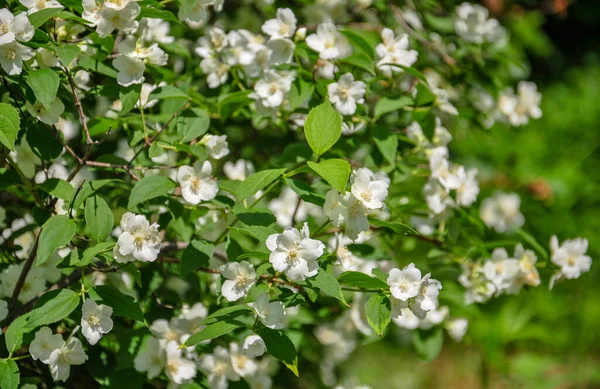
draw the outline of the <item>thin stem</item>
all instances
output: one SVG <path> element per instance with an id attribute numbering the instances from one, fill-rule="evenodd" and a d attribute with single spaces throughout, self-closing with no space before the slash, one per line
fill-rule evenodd
<path id="1" fill-rule="evenodd" d="M 5 155 L 5 159 L 9 164 L 17 173 L 20 177 L 23 183 L 26 188 L 32 195 L 38 207 L 43 208 L 44 204 L 37 194 L 31 182 L 25 175 L 18 165 L 9 155 Z"/>
<path id="2" fill-rule="evenodd" d="M 24 265 L 20 275 L 13 291 L 11 299 L 9 303 L 9 313 L 14 306 L 25 283 L 26 278 L 31 268 L 36 255 L 40 236 L 42 231 L 36 236 L 34 244 L 30 253 Z"/>

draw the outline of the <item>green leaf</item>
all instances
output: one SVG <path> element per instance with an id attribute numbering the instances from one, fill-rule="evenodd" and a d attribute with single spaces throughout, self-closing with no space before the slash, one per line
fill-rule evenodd
<path id="1" fill-rule="evenodd" d="M 355 53 L 351 55 L 340 60 L 341 63 L 344 63 L 363 70 L 374 76 L 375 76 L 375 66 L 372 58 L 371 58 L 366 54 L 362 52 L 358 52 L 360 53 Z"/>
<path id="2" fill-rule="evenodd" d="M 177 119 L 177 133 L 181 142 L 186 143 L 198 138 L 206 133 L 209 127 L 210 119 L 207 112 L 198 108 L 193 108 L 183 112 Z"/>
<path id="3" fill-rule="evenodd" d="M 138 303 L 130 296 L 122 293 L 116 289 L 108 286 L 101 285 L 99 286 L 95 286 L 90 292 L 90 296 L 96 301 L 113 308 L 113 314 L 117 316 L 130 318 L 143 323 L 145 321 L 143 313 Z"/>
<path id="4" fill-rule="evenodd" d="M 39 239 L 39 244 L 37 254 L 36 266 L 39 266 L 45 263 L 54 253 L 57 249 L 68 244 L 74 236 L 77 230 L 77 226 L 74 220 L 65 215 L 56 215 L 47 220 L 42 227 Z"/>
<path id="5" fill-rule="evenodd" d="M 395 165 L 396 161 L 396 157 L 399 143 L 397 135 L 391 132 L 387 126 L 375 126 L 372 131 L 375 143 L 378 149 L 382 155 L 390 164 Z"/>
<path id="6" fill-rule="evenodd" d="M 234 213 L 238 219 L 246 225 L 253 226 L 263 226 L 268 227 L 276 222 L 276 218 L 270 210 L 266 209 L 256 209 L 258 208 L 248 209 L 244 208 L 240 203 L 233 208 Z"/>
<path id="7" fill-rule="evenodd" d="M 65 318 L 78 307 L 80 299 L 79 294 L 69 289 L 62 289 L 48 292 L 42 296 L 38 303 L 43 300 L 42 304 L 31 311 L 27 323 L 26 328 L 33 328 L 46 325 L 57 322 Z"/>
<path id="8" fill-rule="evenodd" d="M 49 19 L 58 15 L 63 8 L 47 8 L 28 15 L 29 20 L 35 29 L 39 27 Z"/>
<path id="9" fill-rule="evenodd" d="M 268 237 L 273 234 L 276 234 L 277 232 L 274 228 L 270 227 L 258 226 L 249 226 L 242 223 L 238 223 L 237 227 L 230 227 L 231 230 L 238 231 L 250 236 L 260 241 L 265 242 Z"/>
<path id="10" fill-rule="evenodd" d="M 200 267 L 207 267 L 210 259 L 212 258 L 214 250 L 214 245 L 200 240 L 192 240 L 188 246 L 185 249 L 182 254 L 180 266 L 180 276 L 184 277 L 187 273 L 194 271 Z"/>
<path id="11" fill-rule="evenodd" d="M 309 145 L 318 158 L 332 147 L 337 142 L 340 137 L 342 128 L 342 119 L 340 114 L 333 107 L 329 101 L 326 102 L 312 109 L 306 118 L 304 130 L 307 141 Z"/>
<path id="12" fill-rule="evenodd" d="M 112 78 L 116 78 L 118 74 L 116 70 L 111 67 L 107 65 L 102 61 L 97 60 L 85 55 L 81 55 L 77 63 L 78 66 L 88 70 L 102 74 Z"/>
<path id="13" fill-rule="evenodd" d="M 89 198 L 86 203 L 85 210 L 85 221 L 92 237 L 98 241 L 102 241 L 106 239 L 112 231 L 114 224 L 114 217 L 111 209 L 105 201 L 100 196 L 96 195 Z"/>
<path id="14" fill-rule="evenodd" d="M 63 151 L 63 146 L 60 140 L 55 137 L 51 132 L 54 129 L 50 129 L 40 122 L 28 126 L 26 133 L 26 139 L 33 152 L 43 160 L 46 161 L 50 161 L 58 158 Z M 60 136 L 62 134 L 56 134 Z"/>
<path id="15" fill-rule="evenodd" d="M 521 229 L 516 230 L 516 232 L 519 236 L 535 250 L 544 260 L 548 260 L 549 257 L 547 252 L 545 249 L 532 235 Z"/>
<path id="16" fill-rule="evenodd" d="M 247 313 L 252 312 L 252 310 L 249 306 L 245 305 L 233 305 L 235 306 L 226 307 L 218 310 L 209 315 L 204 321 L 205 323 L 210 324 L 216 321 L 220 321 L 224 318 L 232 319 L 237 316 Z"/>
<path id="17" fill-rule="evenodd" d="M 122 117 L 133 109 L 140 99 L 141 86 L 139 84 L 124 88 L 123 87 L 119 88 L 119 98 L 122 104 L 121 110 L 119 113 L 119 117 Z"/>
<path id="18" fill-rule="evenodd" d="M 442 350 L 444 338 L 442 328 L 435 328 L 435 329 L 426 333 L 419 331 L 413 331 L 412 336 L 413 344 L 418 354 L 426 360 L 430 361 L 436 358 Z"/>
<path id="19" fill-rule="evenodd" d="M 16 140 L 18 133 L 20 129 L 20 119 L 18 111 L 10 105 L 5 103 L 0 103 L 0 143 L 2 144 L 12 151 L 14 151 L 14 144 Z"/>
<path id="20" fill-rule="evenodd" d="M 219 321 L 215 323 L 210 324 L 203 329 L 196 333 L 192 335 L 184 342 L 184 346 L 188 347 L 193 346 L 198 343 L 203 341 L 217 338 L 230 332 L 237 328 L 244 326 L 244 324 L 240 322 L 232 320 L 223 321 Z"/>
<path id="21" fill-rule="evenodd" d="M 71 44 L 64 44 L 54 48 L 54 49 L 58 56 L 60 61 L 63 65 L 63 66 L 68 67 L 81 51 L 78 45 Z"/>
<path id="22" fill-rule="evenodd" d="M 257 334 L 263 339 L 268 353 L 272 356 L 278 359 L 297 376 L 299 376 L 297 351 L 292 341 L 284 334 L 280 331 L 274 330 L 267 328 L 257 328 Z"/>
<path id="23" fill-rule="evenodd" d="M 38 69 L 40 70 L 30 71 L 25 78 L 28 85 L 32 89 L 37 100 L 47 109 L 49 109 L 56 98 L 58 89 L 60 82 L 59 78 L 56 72 L 50 69 Z"/>
<path id="24" fill-rule="evenodd" d="M 29 312 L 15 319 L 9 326 L 5 334 L 5 340 L 7 351 L 10 353 L 12 353 L 21 347 L 23 339 L 23 335 L 25 332 L 29 332 L 29 330 L 24 328 L 27 323 L 29 316 Z"/>
<path id="25" fill-rule="evenodd" d="M 174 182 L 168 178 L 163 176 L 147 176 L 136 183 L 132 190 L 129 198 L 128 209 L 130 209 L 141 203 L 151 199 L 165 195 L 177 185 Z"/>
<path id="26" fill-rule="evenodd" d="M 104 179 L 100 180 L 87 181 L 83 184 L 81 190 L 77 194 L 76 198 L 73 199 L 73 209 L 78 209 L 83 203 L 86 199 L 104 186 L 119 180 L 111 179 Z"/>
<path id="27" fill-rule="evenodd" d="M 366 303 L 366 314 L 367 320 L 370 325 L 378 336 L 382 336 L 384 331 L 391 319 L 391 304 L 389 298 L 382 294 L 373 294 Z"/>
<path id="28" fill-rule="evenodd" d="M 359 50 L 359 52 L 366 54 L 369 58 L 374 59 L 375 57 L 375 51 L 371 44 L 362 36 L 363 32 L 361 31 L 345 29 L 340 32 L 349 39 L 353 46 Z"/>
<path id="29" fill-rule="evenodd" d="M 322 207 L 324 204 L 324 196 L 320 194 L 314 192 L 312 188 L 309 185 L 302 181 L 286 178 L 286 184 L 295 192 L 306 202 L 310 203 L 315 204 Z"/>
<path id="30" fill-rule="evenodd" d="M 289 111 L 292 112 L 303 105 L 306 101 L 310 99 L 314 91 L 314 85 L 311 83 L 304 80 L 300 77 L 295 79 L 289 94 Z"/>
<path id="31" fill-rule="evenodd" d="M 369 223 L 374 226 L 381 227 L 391 230 L 397 234 L 406 235 L 420 235 L 418 231 L 417 231 L 412 227 L 406 224 L 395 222 L 389 222 L 371 218 L 369 218 Z"/>
<path id="32" fill-rule="evenodd" d="M 278 178 L 284 173 L 286 169 L 272 169 L 268 170 L 264 170 L 256 173 L 250 176 L 239 185 L 237 189 L 237 197 L 241 200 L 254 195 L 259 191 L 274 181 Z"/>
<path id="33" fill-rule="evenodd" d="M 80 262 L 74 265 L 79 267 L 86 266 L 92 262 L 98 254 L 109 251 L 111 249 L 115 246 L 115 242 L 103 242 L 88 248 L 83 252 L 83 256 Z"/>
<path id="34" fill-rule="evenodd" d="M 324 269 L 320 268 L 316 276 L 305 281 L 310 285 L 318 288 L 325 293 L 337 299 L 343 303 L 343 304 L 348 305 L 343 296 L 341 286 L 337 279 L 330 273 Z"/>
<path id="35" fill-rule="evenodd" d="M 0 360 L 0 389 L 17 389 L 20 382 L 20 378 L 19 369 L 15 361 L 11 360 L 6 360 L 2 359 L 4 360 Z"/>
<path id="36" fill-rule="evenodd" d="M 396 99 L 390 99 L 386 97 L 382 97 L 375 106 L 374 112 L 374 116 L 375 120 L 388 113 L 394 112 L 399 110 L 413 102 L 411 98 L 406 96 L 401 97 Z"/>
<path id="37" fill-rule="evenodd" d="M 370 289 L 387 289 L 388 287 L 387 283 L 383 281 L 378 278 L 372 277 L 364 273 L 360 272 L 352 271 L 342 273 L 338 278 L 338 281 L 340 284 Z"/>
<path id="38" fill-rule="evenodd" d="M 324 179 L 335 189 L 341 193 L 345 193 L 346 184 L 349 178 L 351 171 L 351 166 L 347 161 L 340 159 L 329 159 L 327 160 L 316 163 L 309 161 L 307 163 L 309 167 Z"/>
<path id="39" fill-rule="evenodd" d="M 148 101 L 165 99 L 178 98 L 189 98 L 189 96 L 178 88 L 170 85 L 165 85 L 167 86 L 160 87 L 154 90 L 148 97 Z"/>
<path id="40" fill-rule="evenodd" d="M 173 13 L 165 10 L 160 10 L 146 7 L 142 7 L 140 12 L 140 16 L 146 18 L 155 18 L 173 22 L 180 22 L 177 18 Z"/>
<path id="41" fill-rule="evenodd" d="M 75 192 L 75 190 L 71 184 L 63 180 L 56 178 L 51 178 L 38 185 L 41 190 L 55 197 L 65 200 L 71 201 Z"/>

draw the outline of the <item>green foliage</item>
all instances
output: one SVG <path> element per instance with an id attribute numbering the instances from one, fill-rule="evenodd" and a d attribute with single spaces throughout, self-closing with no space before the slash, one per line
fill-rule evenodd
<path id="1" fill-rule="evenodd" d="M 14 144 L 18 134 L 20 127 L 20 119 L 19 114 L 16 109 L 8 104 L 4 103 L 0 103 L 0 142 L 9 149 L 14 151 Z"/>
<path id="2" fill-rule="evenodd" d="M 37 253 L 36 266 L 40 266 L 50 259 L 50 258 L 59 247 L 67 245 L 73 238 L 77 230 L 77 226 L 75 221 L 67 216 L 63 215 L 56 215 L 47 220 L 42 227 L 42 230 L 40 234 Z"/>
<path id="3" fill-rule="evenodd" d="M 80 296 L 76 293 L 68 289 L 63 289 L 61 290 L 51 291 L 42 296 L 30 314 L 27 320 L 26 328 L 33 328 L 42 326 L 57 322 L 65 318 L 79 306 Z"/>
<path id="4" fill-rule="evenodd" d="M 306 120 L 304 130 L 308 144 L 311 148 L 318 158 L 332 147 L 340 138 L 342 126 L 341 116 L 328 101 L 310 110 Z"/>

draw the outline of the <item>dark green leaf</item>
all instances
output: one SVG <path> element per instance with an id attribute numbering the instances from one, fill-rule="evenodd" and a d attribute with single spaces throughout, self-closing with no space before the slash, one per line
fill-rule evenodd
<path id="1" fill-rule="evenodd" d="M 50 69 L 39 69 L 34 71 L 30 71 L 25 78 L 28 85 L 32 89 L 37 100 L 47 109 L 49 109 L 56 98 L 57 93 L 60 82 L 59 78 L 56 72 Z"/>
<path id="2" fill-rule="evenodd" d="M 360 53 L 355 53 L 347 57 L 341 59 L 340 62 L 344 63 L 363 70 L 374 76 L 375 76 L 375 69 L 373 59 L 363 52 L 358 52 Z"/>
<path id="3" fill-rule="evenodd" d="M 36 266 L 39 266 L 45 263 L 54 253 L 57 249 L 68 244 L 72 239 L 76 232 L 77 226 L 74 220 L 65 215 L 56 215 L 47 220 L 44 224 L 39 239 L 39 244 L 37 254 Z"/>
<path id="4" fill-rule="evenodd" d="M 91 235 L 98 241 L 104 241 L 110 234 L 114 225 L 114 217 L 111 209 L 105 201 L 100 196 L 96 195 L 89 198 L 86 203 L 85 210 L 85 216 L 86 224 Z"/>
<path id="5" fill-rule="evenodd" d="M 207 267 L 210 259 L 212 258 L 215 246 L 209 243 L 197 240 L 193 240 L 185 249 L 182 254 L 180 268 L 180 274 L 183 278 L 187 274 L 201 267 Z"/>
<path id="6" fill-rule="evenodd" d="M 372 277 L 364 273 L 352 271 L 342 273 L 338 278 L 338 281 L 340 284 L 370 289 L 387 289 L 388 287 L 387 283 L 383 281 L 378 278 Z"/>
<path id="7" fill-rule="evenodd" d="M 60 156 L 63 150 L 62 142 L 54 136 L 51 132 L 54 129 L 47 128 L 41 123 L 35 123 L 35 124 L 28 126 L 26 133 L 26 139 L 33 152 L 43 160 L 48 161 L 54 160 Z M 59 137 L 60 133 L 56 133 Z"/>
<path id="8" fill-rule="evenodd" d="M 346 302 L 342 293 L 341 286 L 337 279 L 330 273 L 324 269 L 320 268 L 316 276 L 307 280 L 307 283 L 310 285 L 318 288 L 325 293 L 337 299 L 343 303 L 343 304 L 348 305 Z"/>
<path id="9" fill-rule="evenodd" d="M 140 16 L 146 18 L 155 18 L 173 22 L 179 22 L 176 16 L 171 12 L 164 10 L 160 10 L 146 7 L 142 7 L 140 12 Z"/>
<path id="10" fill-rule="evenodd" d="M 390 164 L 395 165 L 398 146 L 399 141 L 397 135 L 389 131 L 388 127 L 381 126 L 377 126 L 373 128 L 373 136 L 377 147 L 383 156 Z"/>
<path id="11" fill-rule="evenodd" d="M 51 178 L 38 185 L 41 190 L 53 196 L 64 200 L 71 201 L 73 197 L 75 190 L 71 184 L 63 180 L 56 178 Z"/>
<path id="12" fill-rule="evenodd" d="M 139 101 L 140 99 L 141 85 L 134 85 L 126 88 L 121 87 L 119 90 L 119 98 L 122 104 L 121 110 L 119 113 L 119 117 L 123 116 L 132 110 Z"/>
<path id="13" fill-rule="evenodd" d="M 87 198 L 103 187 L 118 180 L 112 179 L 103 179 L 101 180 L 96 180 L 85 182 L 82 186 L 81 190 L 77 194 L 76 198 L 73 201 L 73 209 L 78 209 L 83 203 Z"/>
<path id="14" fill-rule="evenodd" d="M 388 113 L 397 111 L 408 105 L 409 105 L 413 102 L 411 98 L 406 96 L 401 97 L 396 99 L 390 99 L 386 97 L 382 97 L 375 106 L 374 113 L 374 118 L 377 120 L 382 116 Z"/>
<path id="15" fill-rule="evenodd" d="M 297 351 L 292 341 L 284 334 L 280 331 L 274 330 L 267 328 L 259 328 L 256 333 L 263 339 L 268 353 L 279 360 L 297 376 L 299 376 Z"/>
<path id="16" fill-rule="evenodd" d="M 315 204 L 322 207 L 324 204 L 324 196 L 320 194 L 314 192 L 309 185 L 302 181 L 286 178 L 286 184 L 295 192 L 306 202 L 310 203 Z"/>
<path id="17" fill-rule="evenodd" d="M 185 341 L 184 345 L 187 347 L 193 346 L 198 343 L 203 341 L 217 338 L 230 332 L 239 327 L 244 326 L 244 324 L 235 320 L 230 320 L 226 321 L 219 321 L 215 323 L 211 324 L 207 326 L 203 329 L 198 332 L 193 334 Z"/>
<path id="18" fill-rule="evenodd" d="M 190 141 L 198 138 L 206 133 L 209 127 L 210 121 L 207 111 L 197 108 L 193 108 L 183 112 L 177 119 L 177 132 L 180 142 L 186 143 Z"/>
<path id="19" fill-rule="evenodd" d="M 49 19 L 56 16 L 61 12 L 61 8 L 47 8 L 36 12 L 29 15 L 28 16 L 30 22 L 34 28 L 38 28 L 45 22 Z"/>
<path id="20" fill-rule="evenodd" d="M 284 173 L 286 169 L 272 169 L 268 170 L 264 170 L 256 173 L 250 176 L 239 185 L 237 191 L 237 197 L 241 200 L 254 195 L 259 191 L 274 181 L 278 178 Z"/>
<path id="21" fill-rule="evenodd" d="M 116 289 L 108 286 L 101 285 L 96 287 L 90 292 L 90 296 L 96 301 L 113 308 L 113 315 L 130 318 L 143 323 L 145 321 L 143 313 L 138 303 L 130 296 L 122 293 Z"/>
<path id="22" fill-rule="evenodd" d="M 154 90 L 148 97 L 148 101 L 165 99 L 178 98 L 189 98 L 189 96 L 178 88 L 176 87 L 167 85 L 167 86 L 160 87 Z"/>

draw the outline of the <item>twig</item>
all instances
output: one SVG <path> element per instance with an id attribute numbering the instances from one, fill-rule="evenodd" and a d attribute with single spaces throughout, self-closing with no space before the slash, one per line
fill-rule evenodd
<path id="1" fill-rule="evenodd" d="M 31 268 L 36 255 L 40 236 L 42 231 L 36 236 L 34 244 L 30 253 L 24 265 L 20 275 L 13 291 L 11 299 L 8 306 L 9 312 L 11 311 L 14 306 L 25 283 L 26 278 Z"/>
<path id="2" fill-rule="evenodd" d="M 79 115 L 80 121 L 84 129 L 86 137 L 86 142 L 88 145 L 97 144 L 100 142 L 93 141 L 90 135 L 85 115 L 83 111 L 82 105 L 79 99 L 73 79 L 67 67 L 64 67 L 64 70 L 71 88 L 74 98 L 76 107 Z"/>
<path id="3" fill-rule="evenodd" d="M 11 167 L 16 171 L 27 190 L 31 193 L 34 198 L 35 202 L 40 208 L 44 208 L 44 204 L 40 197 L 37 194 L 33 185 L 29 179 L 25 175 L 16 162 L 12 160 L 12 159 L 9 155 L 5 155 L 4 157 Z"/>
<path id="4" fill-rule="evenodd" d="M 157 132 L 157 133 L 148 140 L 144 142 L 140 148 L 131 159 L 128 163 L 128 165 L 130 168 L 133 162 L 145 148 L 152 144 L 162 132 L 166 129 L 173 119 L 181 113 L 187 106 L 191 102 L 191 98 L 186 101 L 186 102 L 183 106 L 174 113 L 169 119 Z"/>

